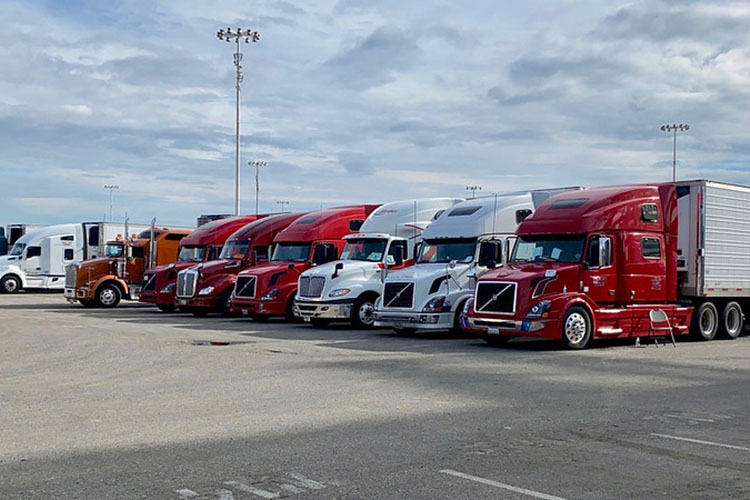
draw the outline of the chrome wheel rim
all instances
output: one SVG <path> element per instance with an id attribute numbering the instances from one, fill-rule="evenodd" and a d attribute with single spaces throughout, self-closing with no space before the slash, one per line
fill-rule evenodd
<path id="1" fill-rule="evenodd" d="M 361 323 L 369 326 L 373 324 L 374 320 L 373 316 L 374 308 L 373 303 L 369 302 L 364 302 L 360 307 L 358 311 L 358 316 Z"/>
<path id="2" fill-rule="evenodd" d="M 585 338 L 587 327 L 585 317 L 580 313 L 574 312 L 568 316 L 565 322 L 564 329 L 565 336 L 570 343 L 574 344 L 578 344 Z"/>
<path id="3" fill-rule="evenodd" d="M 116 295 L 114 291 L 110 288 L 106 288 L 100 293 L 99 297 L 102 304 L 107 305 L 112 305 L 116 299 Z"/>
<path id="4" fill-rule="evenodd" d="M 709 336 L 715 331 L 716 325 L 716 317 L 713 310 L 710 308 L 705 308 L 702 312 L 700 319 L 700 323 L 701 331 L 704 335 Z"/>
<path id="5" fill-rule="evenodd" d="M 9 279 L 5 281 L 3 285 L 6 292 L 11 293 L 17 291 L 18 287 L 18 282 L 14 279 Z"/>
<path id="6" fill-rule="evenodd" d="M 726 318 L 725 327 L 728 334 L 733 337 L 737 335 L 739 331 L 741 319 L 740 318 L 740 313 L 737 308 L 733 307 L 727 311 Z"/>

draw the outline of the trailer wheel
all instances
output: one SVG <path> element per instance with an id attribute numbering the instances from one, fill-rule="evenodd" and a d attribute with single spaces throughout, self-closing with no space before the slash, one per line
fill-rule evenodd
<path id="1" fill-rule="evenodd" d="M 176 309 L 174 305 L 166 304 L 160 304 L 162 305 L 157 305 L 158 310 L 164 313 L 174 313 Z"/>
<path id="2" fill-rule="evenodd" d="M 732 301 L 726 304 L 722 314 L 721 333 L 724 338 L 731 339 L 735 339 L 740 336 L 744 326 L 744 319 L 742 310 L 740 306 L 737 302 Z"/>
<path id="3" fill-rule="evenodd" d="M 699 340 L 708 341 L 712 340 L 715 336 L 717 332 L 719 324 L 719 317 L 717 309 L 713 303 L 709 302 L 704 302 L 694 310 L 692 321 L 691 330 L 693 336 Z"/>
<path id="4" fill-rule="evenodd" d="M 562 326 L 561 339 L 564 347 L 571 349 L 584 349 L 592 338 L 592 321 L 587 311 L 583 307 L 574 306 L 569 309 L 563 321 Z"/>
<path id="5" fill-rule="evenodd" d="M 482 335 L 482 339 L 489 344 L 493 346 L 502 346 L 506 344 L 510 340 L 510 336 L 500 335 Z"/>
<path id="6" fill-rule="evenodd" d="M 120 302 L 122 297 L 122 293 L 117 285 L 111 283 L 101 286 L 96 293 L 96 302 L 98 306 L 106 308 L 112 308 L 117 306 Z"/>
<path id="7" fill-rule="evenodd" d="M 359 297 L 354 303 L 352 310 L 352 315 L 351 320 L 354 327 L 361 329 L 371 329 L 374 325 L 374 318 L 373 314 L 374 310 L 374 303 L 377 297 L 365 295 L 366 296 Z"/>
<path id="8" fill-rule="evenodd" d="M 310 323 L 313 327 L 318 328 L 324 328 L 328 326 L 329 322 L 327 319 L 317 318 L 310 318 Z"/>
<path id="9" fill-rule="evenodd" d="M 13 294 L 18 292 L 21 288 L 21 282 L 19 278 L 13 275 L 8 275 L 0 280 L 0 292 L 4 293 Z"/>

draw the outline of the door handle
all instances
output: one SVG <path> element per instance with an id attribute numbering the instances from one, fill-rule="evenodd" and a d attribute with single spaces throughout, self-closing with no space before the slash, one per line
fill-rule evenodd
<path id="1" fill-rule="evenodd" d="M 635 290 L 631 290 L 630 293 L 630 300 L 633 300 L 635 296 L 636 293 Z"/>

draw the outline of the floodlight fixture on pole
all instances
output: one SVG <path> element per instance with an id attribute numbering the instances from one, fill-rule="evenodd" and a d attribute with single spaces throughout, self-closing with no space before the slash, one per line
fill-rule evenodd
<path id="1" fill-rule="evenodd" d="M 284 212 L 284 205 L 287 205 L 291 202 L 287 201 L 280 200 L 276 201 L 276 203 L 281 206 L 280 212 Z"/>
<path id="2" fill-rule="evenodd" d="M 483 187 L 476 185 L 473 186 L 468 186 L 467 185 L 466 190 L 470 190 L 472 193 L 471 199 L 474 199 L 476 191 L 481 191 Z"/>
<path id="3" fill-rule="evenodd" d="M 669 124 L 661 126 L 661 130 L 667 132 L 673 132 L 673 182 L 677 181 L 676 180 L 676 144 L 677 132 L 680 131 L 680 132 L 689 130 L 690 126 L 687 124 L 679 124 L 667 125 Z"/>
<path id="4" fill-rule="evenodd" d="M 255 167 L 255 185 L 256 189 L 255 198 L 255 214 L 258 215 L 259 211 L 259 168 L 267 166 L 267 162 L 260 160 L 255 160 L 248 162 L 248 165 Z"/>
<path id="5" fill-rule="evenodd" d="M 217 32 L 217 38 L 230 44 L 233 40 L 236 44 L 236 51 L 234 54 L 234 64 L 236 68 L 236 147 L 235 170 L 235 215 L 240 215 L 240 86 L 243 79 L 242 68 L 241 62 L 243 58 L 241 51 L 240 41 L 243 40 L 247 43 L 251 42 L 258 42 L 260 39 L 260 34 L 256 31 L 227 28 L 226 30 L 222 29 Z"/>
<path id="6" fill-rule="evenodd" d="M 109 190 L 110 196 L 109 209 L 110 207 L 110 222 L 113 221 L 113 191 L 120 188 L 119 187 L 118 185 L 104 185 L 103 187 L 108 190 Z"/>

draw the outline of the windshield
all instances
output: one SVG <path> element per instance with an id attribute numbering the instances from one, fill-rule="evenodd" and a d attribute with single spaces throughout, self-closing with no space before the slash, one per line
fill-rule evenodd
<path id="1" fill-rule="evenodd" d="M 456 238 L 452 239 L 425 240 L 420 251 L 418 261 L 420 263 L 449 263 L 454 260 L 458 262 L 469 263 L 473 261 L 474 257 L 476 243 L 476 239 L 472 238 Z"/>
<path id="2" fill-rule="evenodd" d="M 581 260 L 583 253 L 585 237 L 576 235 L 570 236 L 553 235 L 549 236 L 520 236 L 516 242 L 511 260 L 513 262 L 526 262 L 537 261 L 554 262 L 575 263 Z"/>
<path id="3" fill-rule="evenodd" d="M 10 249 L 9 255 L 16 256 L 21 255 L 26 245 L 25 243 L 15 243 L 11 250 Z"/>
<path id="4" fill-rule="evenodd" d="M 353 260 L 377 262 L 381 260 L 384 252 L 387 241 L 382 239 L 348 239 L 340 258 L 344 261 L 348 259 Z"/>
<path id="5" fill-rule="evenodd" d="M 250 241 L 245 241 L 235 240 L 226 242 L 222 249 L 219 259 L 226 259 L 239 260 L 243 259 L 250 245 Z"/>
<path id="6" fill-rule="evenodd" d="M 271 261 L 284 261 L 303 262 L 307 260 L 310 253 L 311 243 L 279 243 L 274 249 Z"/>
<path id="7" fill-rule="evenodd" d="M 123 256 L 124 246 L 120 244 L 108 244 L 105 248 L 105 257 L 118 258 Z"/>
<path id="8" fill-rule="evenodd" d="M 178 257 L 178 261 L 185 262 L 198 262 L 202 261 L 205 255 L 206 251 L 206 247 L 202 246 L 186 246 L 181 248 Z"/>

